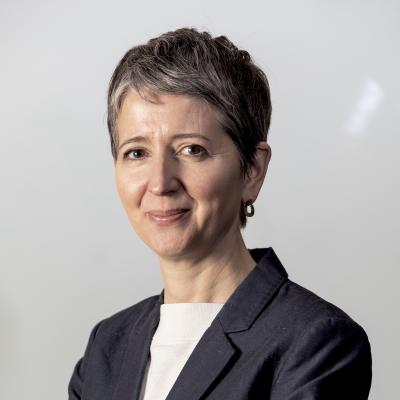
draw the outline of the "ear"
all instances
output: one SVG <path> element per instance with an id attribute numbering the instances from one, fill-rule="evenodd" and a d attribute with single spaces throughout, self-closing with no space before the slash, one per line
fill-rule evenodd
<path id="1" fill-rule="evenodd" d="M 257 144 L 256 156 L 250 168 L 248 176 L 245 177 L 242 199 L 243 203 L 249 200 L 255 201 L 258 195 L 264 181 L 270 160 L 272 155 L 271 148 L 266 141 L 262 141 Z"/>

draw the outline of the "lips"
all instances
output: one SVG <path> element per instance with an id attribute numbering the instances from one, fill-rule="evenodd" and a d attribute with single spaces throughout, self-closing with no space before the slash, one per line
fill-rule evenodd
<path id="1" fill-rule="evenodd" d="M 187 209 L 179 208 L 179 209 L 161 210 L 153 210 L 146 213 L 149 214 L 149 215 L 157 218 L 166 218 L 184 213 L 185 212 L 189 210 Z"/>
<path id="2" fill-rule="evenodd" d="M 179 208 L 181 209 L 159 210 L 153 210 L 146 213 L 149 220 L 159 226 L 169 226 L 169 225 L 184 221 L 189 214 L 190 209 L 185 209 Z"/>

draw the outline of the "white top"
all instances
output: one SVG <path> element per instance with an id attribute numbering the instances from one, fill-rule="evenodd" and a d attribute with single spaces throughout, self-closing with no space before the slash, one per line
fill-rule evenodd
<path id="1" fill-rule="evenodd" d="M 174 303 L 170 304 L 161 304 L 160 309 L 160 320 L 157 328 L 153 336 L 150 348 L 150 356 L 146 368 L 140 395 L 139 400 L 165 400 L 172 387 L 186 362 L 201 337 L 212 322 L 224 304 L 216 303 Z"/>

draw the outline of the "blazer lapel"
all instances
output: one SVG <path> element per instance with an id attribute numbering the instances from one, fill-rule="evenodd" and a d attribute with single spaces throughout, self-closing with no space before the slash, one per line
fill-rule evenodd
<path id="1" fill-rule="evenodd" d="M 194 349 L 165 400 L 182 400 L 184 399 L 197 400 L 201 398 L 216 379 L 231 362 L 232 364 L 238 355 L 238 351 L 233 347 L 230 341 L 225 334 L 217 317 L 201 338 Z"/>

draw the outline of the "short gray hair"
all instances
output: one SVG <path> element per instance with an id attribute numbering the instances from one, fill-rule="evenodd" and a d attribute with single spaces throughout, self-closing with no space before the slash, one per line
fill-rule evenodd
<path id="1" fill-rule="evenodd" d="M 136 46 L 127 51 L 116 67 L 109 85 L 107 102 L 108 104 L 107 121 L 113 157 L 116 161 L 118 154 L 118 135 L 116 127 L 116 120 L 124 99 L 129 90 L 134 89 L 145 99 L 144 88 L 157 92 L 190 95 L 204 100 L 213 106 L 221 117 L 222 128 L 230 136 L 237 148 L 240 158 L 241 169 L 243 176 L 248 173 L 256 153 L 256 146 L 258 142 L 267 140 L 272 110 L 268 80 L 264 72 L 255 64 L 247 51 L 238 49 L 226 36 L 213 37 L 207 32 L 200 32 L 193 28 L 180 28 L 151 39 L 145 44 Z M 246 224 L 246 217 L 241 206 L 240 219 L 242 229 Z"/>

